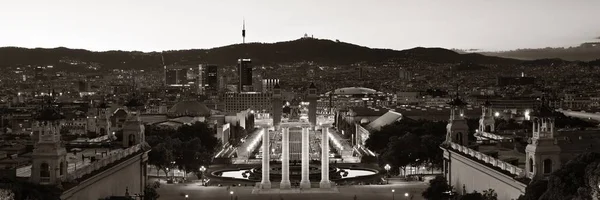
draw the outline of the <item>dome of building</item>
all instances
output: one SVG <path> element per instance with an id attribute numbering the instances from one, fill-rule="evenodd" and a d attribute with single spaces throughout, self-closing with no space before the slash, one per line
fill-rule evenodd
<path id="1" fill-rule="evenodd" d="M 172 107 L 168 110 L 169 115 L 172 116 L 176 117 L 181 116 L 203 116 L 207 117 L 211 115 L 211 111 L 208 107 L 201 103 L 196 101 L 182 101 L 177 103 Z"/>
<path id="2" fill-rule="evenodd" d="M 368 88 L 360 87 L 347 87 L 343 88 L 340 88 L 333 91 L 332 92 L 336 95 L 349 95 L 368 94 L 376 94 L 377 92 L 376 90 Z M 329 91 L 328 95 L 330 93 Z"/>

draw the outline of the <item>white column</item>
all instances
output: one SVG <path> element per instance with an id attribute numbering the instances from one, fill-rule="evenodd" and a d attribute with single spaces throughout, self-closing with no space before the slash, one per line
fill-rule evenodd
<path id="1" fill-rule="evenodd" d="M 269 179 L 270 168 L 269 163 L 270 159 L 269 158 L 269 150 L 270 152 L 269 145 L 269 133 L 268 129 L 264 128 L 263 129 L 263 145 L 262 149 L 263 153 L 262 164 L 262 175 L 261 188 L 264 189 L 270 189 L 271 187 L 271 183 Z"/>
<path id="2" fill-rule="evenodd" d="M 302 127 L 302 154 L 301 173 L 301 178 L 300 187 L 303 188 L 310 188 L 311 186 L 309 178 L 309 131 L 309 127 Z"/>
<path id="3" fill-rule="evenodd" d="M 280 186 L 281 189 L 287 189 L 291 188 L 291 183 L 289 179 L 289 129 L 288 127 L 284 127 L 281 129 L 282 133 L 282 178 Z"/>
<path id="4" fill-rule="evenodd" d="M 328 138 L 329 131 L 328 127 L 322 127 L 321 131 L 322 135 L 321 140 L 322 138 L 321 145 L 322 154 L 321 157 L 321 177 L 320 188 L 330 188 L 331 186 L 329 179 L 329 136 Z"/>

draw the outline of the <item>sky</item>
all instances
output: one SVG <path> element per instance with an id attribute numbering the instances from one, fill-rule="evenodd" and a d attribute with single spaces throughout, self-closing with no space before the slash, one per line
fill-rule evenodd
<path id="1" fill-rule="evenodd" d="M 306 33 L 320 39 L 338 40 L 374 48 L 403 49 L 421 46 L 466 49 L 480 49 L 490 51 L 532 48 L 576 46 L 584 42 L 600 41 L 600 0 L 167 0 L 20 0 L 16 1 L 0 0 L 0 37 L 0 46 L 37 47 L 49 48 L 62 47 L 85 49 L 96 51 L 119 50 L 153 51 L 208 48 L 223 46 L 242 42 L 241 31 L 244 18 L 246 23 L 246 41 L 271 43 L 298 39 Z"/>

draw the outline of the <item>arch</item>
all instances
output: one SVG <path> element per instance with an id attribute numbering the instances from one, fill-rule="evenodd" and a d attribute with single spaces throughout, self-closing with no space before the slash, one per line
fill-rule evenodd
<path id="1" fill-rule="evenodd" d="M 466 145 L 464 144 L 463 143 L 463 136 L 462 132 L 458 132 L 456 135 L 456 143 L 460 144 L 461 145 Z"/>
<path id="2" fill-rule="evenodd" d="M 134 134 L 130 134 L 128 137 L 129 145 L 127 146 L 132 146 L 136 144 L 135 141 L 135 136 Z"/>
<path id="3" fill-rule="evenodd" d="M 491 125 L 487 124 L 489 125 L 486 125 L 484 131 L 490 133 L 492 132 Z"/>
<path id="4" fill-rule="evenodd" d="M 529 161 L 529 172 L 533 173 L 533 165 L 534 163 L 532 158 L 530 158 Z"/>
<path id="5" fill-rule="evenodd" d="M 59 168 L 60 172 L 59 172 L 61 176 L 64 174 L 64 167 L 65 163 L 64 162 L 60 162 L 60 167 Z"/>
<path id="6" fill-rule="evenodd" d="M 544 169 L 543 170 L 544 174 L 547 174 L 552 173 L 552 160 L 550 159 L 546 159 L 543 161 L 543 165 Z"/>
<path id="7" fill-rule="evenodd" d="M 45 178 L 50 177 L 50 173 L 49 164 L 46 163 L 42 163 L 40 166 L 40 177 L 44 177 Z"/>

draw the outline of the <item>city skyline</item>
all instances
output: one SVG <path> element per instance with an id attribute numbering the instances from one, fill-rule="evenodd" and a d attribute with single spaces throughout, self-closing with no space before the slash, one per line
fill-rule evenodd
<path id="1" fill-rule="evenodd" d="M 41 47 L 46 48 L 62 47 L 84 49 L 95 51 L 120 50 L 151 51 L 190 49 L 205 49 L 241 43 L 242 19 L 246 21 L 246 41 L 270 43 L 293 40 L 307 34 L 317 38 L 337 40 L 374 48 L 407 49 L 419 46 L 467 49 L 480 49 L 486 51 L 509 50 L 523 48 L 533 48 L 577 46 L 581 43 L 597 41 L 600 34 L 600 22 L 594 20 L 600 16 L 595 10 L 600 7 L 600 1 L 580 0 L 574 2 L 529 0 L 523 1 L 482 2 L 467 0 L 448 2 L 420 1 L 380 1 L 376 4 L 361 2 L 343 3 L 339 1 L 322 2 L 317 6 L 315 1 L 290 1 L 282 2 L 265 0 L 256 2 L 208 2 L 179 1 L 166 4 L 156 1 L 129 1 L 125 3 L 116 1 L 105 1 L 101 3 L 94 3 L 65 0 L 50 2 L 31 0 L 11 3 L 3 8 L 0 17 L 7 19 L 19 19 L 0 22 L 4 30 L 0 35 L 3 39 L 0 46 L 13 46 L 31 48 Z"/>

